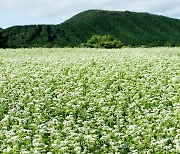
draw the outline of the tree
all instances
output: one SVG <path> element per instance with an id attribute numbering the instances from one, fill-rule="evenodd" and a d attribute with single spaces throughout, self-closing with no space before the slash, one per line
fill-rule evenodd
<path id="1" fill-rule="evenodd" d="M 100 35 L 95 35 L 91 37 L 87 42 L 88 43 L 82 44 L 83 47 L 98 48 L 110 48 L 108 49 L 115 48 L 120 48 L 124 45 L 123 44 L 120 40 L 118 40 L 112 36 L 110 35 L 98 36 Z"/>
<path id="2" fill-rule="evenodd" d="M 7 48 L 7 37 L 4 36 L 2 32 L 0 32 L 0 48 Z"/>

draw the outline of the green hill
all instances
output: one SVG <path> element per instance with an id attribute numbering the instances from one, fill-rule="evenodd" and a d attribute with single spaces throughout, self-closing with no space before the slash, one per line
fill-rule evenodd
<path id="1" fill-rule="evenodd" d="M 82 43 L 86 42 L 92 35 L 107 35 L 109 34 L 119 39 L 126 45 L 136 46 L 143 45 L 153 46 L 172 45 L 180 45 L 180 20 L 167 17 L 163 16 L 155 15 L 147 13 L 141 13 L 125 11 L 126 12 L 116 11 L 90 10 L 78 14 L 61 24 L 55 25 L 36 25 L 16 26 L 5 29 L 3 32 L 8 38 L 8 45 L 11 47 L 55 47 L 74 46 L 78 46 Z"/>

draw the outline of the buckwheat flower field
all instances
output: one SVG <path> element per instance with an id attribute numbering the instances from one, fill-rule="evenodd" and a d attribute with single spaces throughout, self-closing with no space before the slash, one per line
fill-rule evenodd
<path id="1" fill-rule="evenodd" d="M 7 154 L 17 154 L 15 153 L 28 154 L 32 153 L 39 154 L 44 153 L 53 154 L 78 153 L 76 154 L 99 153 L 111 153 L 124 154 L 128 153 L 133 154 L 137 153 L 148 154 L 167 154 L 171 153 L 174 154 L 180 152 L 180 68 L 180 48 L 157 48 L 145 49 L 141 48 L 131 49 L 126 48 L 118 50 L 92 49 L 42 49 L 12 49 L 0 50 L 0 153 Z"/>

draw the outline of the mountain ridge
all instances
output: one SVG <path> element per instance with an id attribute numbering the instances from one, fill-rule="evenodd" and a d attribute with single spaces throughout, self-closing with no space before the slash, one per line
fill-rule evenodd
<path id="1" fill-rule="evenodd" d="M 88 10 L 77 14 L 72 17 L 64 22 L 60 24 L 54 25 L 33 25 L 15 26 L 7 28 L 3 30 L 4 35 L 6 35 L 8 39 L 8 45 L 11 47 L 66 47 L 64 46 L 76 47 L 85 42 L 93 35 L 111 35 L 122 41 L 125 45 L 136 46 L 146 45 L 151 46 L 162 46 L 166 44 L 175 46 L 180 44 L 180 20 L 160 15 L 156 15 L 148 13 L 144 13 L 125 11 L 118 11 L 96 10 Z"/>

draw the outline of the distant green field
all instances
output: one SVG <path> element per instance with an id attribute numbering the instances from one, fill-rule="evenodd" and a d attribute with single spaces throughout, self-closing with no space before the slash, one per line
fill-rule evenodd
<path id="1" fill-rule="evenodd" d="M 180 150 L 180 127 L 179 123 L 180 119 L 180 48 L 160 48 L 142 49 L 144 48 L 114 50 L 96 49 L 42 49 L 10 49 L 4 50 L 0 49 L 0 153 L 8 154 L 23 153 L 21 154 L 40 153 L 56 154 L 73 153 L 81 154 L 94 153 L 116 153 L 120 154 L 133 153 L 159 153 L 178 153 Z"/>

